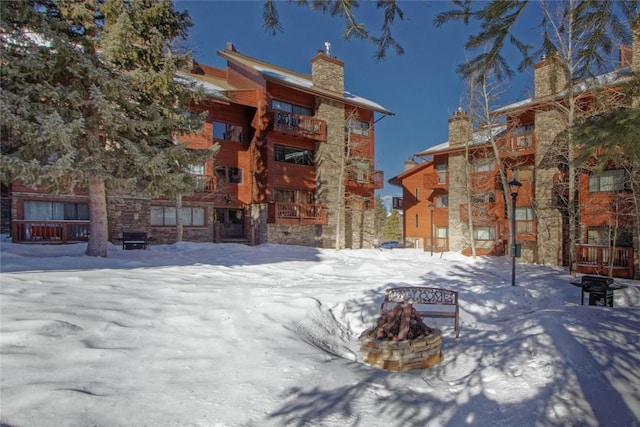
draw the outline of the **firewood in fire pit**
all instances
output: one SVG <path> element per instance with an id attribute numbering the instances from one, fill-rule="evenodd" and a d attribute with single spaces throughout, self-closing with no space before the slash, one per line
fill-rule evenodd
<path id="1" fill-rule="evenodd" d="M 406 302 L 396 304 L 390 311 L 383 312 L 376 322 L 376 327 L 372 329 L 370 336 L 376 339 L 382 339 L 394 341 L 401 341 L 428 335 L 432 332 L 431 328 L 424 324 L 421 318 L 411 304 Z"/>

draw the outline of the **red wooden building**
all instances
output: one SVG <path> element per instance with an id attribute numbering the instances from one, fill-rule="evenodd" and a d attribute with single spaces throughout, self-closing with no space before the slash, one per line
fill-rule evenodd
<path id="1" fill-rule="evenodd" d="M 368 247 L 373 244 L 374 190 L 384 187 L 383 173 L 374 168 L 376 116 L 392 115 L 390 111 L 370 100 L 346 92 L 344 86 L 344 63 L 328 52 L 320 51 L 311 59 L 311 74 L 298 73 L 242 54 L 229 42 L 225 50 L 217 52 L 228 64 L 224 70 L 193 62 L 191 69 L 181 71 L 177 77 L 195 82 L 202 88 L 206 98 L 193 107 L 195 112 L 206 112 L 206 122 L 199 132 L 178 137 L 191 148 L 203 148 L 219 143 L 220 149 L 214 159 L 191 166 L 191 173 L 197 178 L 198 186 L 193 194 L 183 196 L 181 210 L 184 227 L 183 240 L 201 242 L 283 243 L 322 247 Z M 10 223 L 12 239 L 16 242 L 43 242 L 60 243 L 86 240 L 88 231 L 88 197 L 83 193 L 55 196 L 13 182 L 3 193 L 3 202 L 9 200 L 11 209 L 3 210 L 4 223 Z M 109 230 L 112 241 L 118 242 L 124 230 L 146 231 L 152 243 L 173 243 L 176 239 L 176 201 L 172 198 L 147 199 L 111 191 L 108 195 Z"/>
<path id="2" fill-rule="evenodd" d="M 638 263 L 638 236 L 632 232 L 640 219 L 632 213 L 633 199 L 639 196 L 628 184 L 628 171 L 614 164 L 607 165 L 603 172 L 589 167 L 588 161 L 578 167 L 574 187 L 569 185 L 568 171 L 555 158 L 566 122 L 561 111 L 567 107 L 566 85 L 552 58 L 546 58 L 535 65 L 535 96 L 492 111 L 494 123 L 492 127 L 473 126 L 472 119 L 463 111 L 456 112 L 449 120 L 449 140 L 414 155 L 405 164 L 405 170 L 388 181 L 402 188 L 402 198 L 395 203 L 403 209 L 405 241 L 428 251 L 454 250 L 470 255 L 510 255 L 510 206 L 513 201 L 506 184 L 514 179 L 522 184 L 517 194 L 515 210 L 515 239 L 520 245 L 522 259 L 531 262 L 561 266 L 569 265 L 571 247 L 569 235 L 568 195 L 571 190 L 575 195 L 576 240 L 574 272 L 632 278 L 640 273 Z M 576 85 L 572 101 L 584 115 L 596 110 L 596 103 L 613 101 L 640 106 L 640 100 L 630 97 L 624 98 L 624 86 L 640 68 L 640 36 L 636 25 L 633 46 L 621 48 L 621 61 L 617 69 L 592 81 Z"/>

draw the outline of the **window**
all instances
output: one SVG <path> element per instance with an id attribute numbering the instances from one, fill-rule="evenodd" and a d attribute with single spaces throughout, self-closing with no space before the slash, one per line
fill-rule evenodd
<path id="1" fill-rule="evenodd" d="M 491 227 L 475 227 L 473 230 L 473 234 L 474 240 L 495 240 L 495 236 L 494 229 Z"/>
<path id="2" fill-rule="evenodd" d="M 56 202 L 40 201 L 24 201 L 24 220 L 63 220 L 67 221 L 78 220 L 89 221 L 89 207 L 87 203 Z"/>
<path id="3" fill-rule="evenodd" d="M 155 207 L 155 206 L 151 208 L 151 225 L 156 226 L 172 226 L 176 225 L 176 207 Z M 205 209 L 196 207 L 184 207 L 181 209 L 182 215 L 183 226 L 205 226 Z"/>
<path id="4" fill-rule="evenodd" d="M 242 169 L 240 168 L 224 166 L 216 166 L 215 171 L 218 183 L 233 183 L 235 184 L 242 183 Z"/>
<path id="5" fill-rule="evenodd" d="M 529 182 L 533 180 L 533 166 L 523 166 L 519 167 L 513 167 L 511 178 L 517 180 L 521 182 Z"/>
<path id="6" fill-rule="evenodd" d="M 494 161 L 491 159 L 480 159 L 482 160 L 478 160 L 473 163 L 473 172 L 477 173 L 484 172 L 490 172 L 494 170 Z"/>
<path id="7" fill-rule="evenodd" d="M 189 173 L 193 175 L 205 175 L 206 173 L 205 163 L 200 163 L 199 164 L 195 164 L 189 165 Z"/>
<path id="8" fill-rule="evenodd" d="M 304 116 L 313 116 L 313 110 L 307 107 L 293 104 L 287 102 L 273 99 L 272 102 L 272 109 Z"/>
<path id="9" fill-rule="evenodd" d="M 314 152 L 311 150 L 287 146 L 279 145 L 274 145 L 274 157 L 276 161 L 286 162 L 291 163 L 312 166 L 314 165 Z"/>
<path id="10" fill-rule="evenodd" d="M 440 239 L 444 239 L 448 238 L 448 227 L 436 227 L 436 237 Z"/>
<path id="11" fill-rule="evenodd" d="M 614 234 L 614 230 L 609 227 L 589 227 L 587 231 L 587 244 L 592 245 L 600 245 L 607 246 L 611 245 L 615 246 L 632 246 L 633 242 L 632 231 L 627 228 L 621 227 L 615 232 L 617 240 L 614 245 L 612 241 Z"/>
<path id="12" fill-rule="evenodd" d="M 349 174 L 350 180 L 354 181 L 358 183 L 367 183 L 371 182 L 371 170 L 370 161 L 365 159 L 354 159 L 350 161 L 349 170 Z"/>
<path id="13" fill-rule="evenodd" d="M 438 184 L 445 184 L 447 181 L 447 174 L 448 166 L 445 162 L 440 164 L 436 164 L 435 167 L 436 172 L 437 176 Z"/>
<path id="14" fill-rule="evenodd" d="M 440 195 L 435 197 L 435 203 L 436 207 L 443 208 L 444 208 L 448 207 L 448 195 Z"/>
<path id="15" fill-rule="evenodd" d="M 365 136 L 369 136 L 370 124 L 359 120 L 350 119 L 348 122 L 348 127 L 349 131 L 353 134 Z"/>
<path id="16" fill-rule="evenodd" d="M 515 219 L 518 220 L 525 220 L 530 221 L 535 219 L 534 215 L 534 211 L 533 208 L 529 207 L 516 207 L 515 214 Z"/>
<path id="17" fill-rule="evenodd" d="M 417 188 L 415 188 L 415 200 L 418 201 L 419 201 L 419 189 Z"/>
<path id="18" fill-rule="evenodd" d="M 415 227 L 416 229 L 419 228 L 419 218 L 418 214 L 415 214 Z"/>
<path id="19" fill-rule="evenodd" d="M 624 189 L 624 170 L 619 169 L 617 170 L 608 170 L 598 174 L 591 174 L 589 177 L 589 192 L 597 192 L 618 191 Z"/>
<path id="20" fill-rule="evenodd" d="M 220 122 L 212 121 L 213 134 L 213 138 L 219 140 L 223 140 L 239 142 L 243 142 L 243 131 L 242 126 Z"/>

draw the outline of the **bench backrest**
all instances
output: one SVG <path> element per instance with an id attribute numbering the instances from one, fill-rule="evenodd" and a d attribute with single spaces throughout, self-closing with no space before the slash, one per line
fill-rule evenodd
<path id="1" fill-rule="evenodd" d="M 122 235 L 122 239 L 125 241 L 129 241 L 133 240 L 140 241 L 146 241 L 147 239 L 147 233 L 145 232 L 123 232 Z"/>
<path id="2" fill-rule="evenodd" d="M 414 304 L 452 305 L 458 305 L 458 292 L 439 288 L 419 287 L 403 287 L 401 288 L 392 288 L 386 290 L 385 299 L 385 303 L 392 302 L 396 303 L 401 302 L 408 302 Z"/>

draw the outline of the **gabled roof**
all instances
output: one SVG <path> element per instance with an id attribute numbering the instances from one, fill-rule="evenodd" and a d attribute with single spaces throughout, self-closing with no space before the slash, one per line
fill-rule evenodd
<path id="1" fill-rule="evenodd" d="M 344 103 L 360 107 L 389 115 L 393 115 L 394 113 L 371 100 L 352 94 L 346 90 L 342 95 L 313 85 L 312 75 L 299 73 L 253 58 L 243 55 L 232 49 L 226 49 L 223 51 L 217 51 L 218 55 L 244 68 L 260 74 L 265 80 L 274 82 L 297 89 L 322 97 L 340 101 Z"/>

